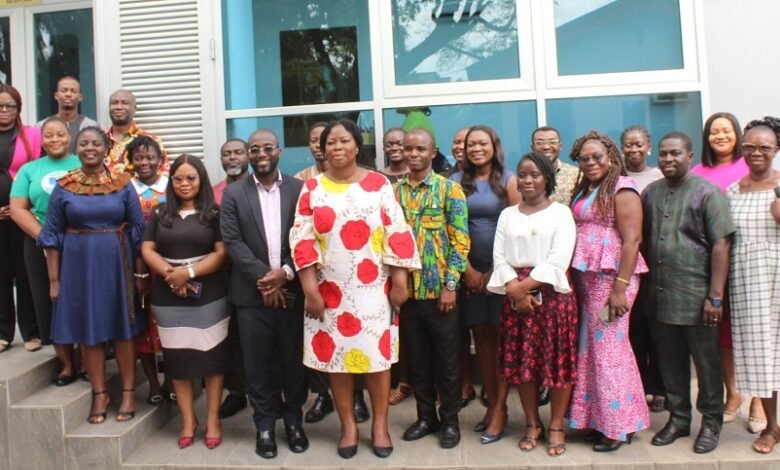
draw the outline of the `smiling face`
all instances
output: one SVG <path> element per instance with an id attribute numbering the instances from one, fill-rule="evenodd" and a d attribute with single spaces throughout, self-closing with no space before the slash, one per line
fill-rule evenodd
<path id="1" fill-rule="evenodd" d="M 580 168 L 586 178 L 593 184 L 600 182 L 608 173 L 611 165 L 607 149 L 599 140 L 588 140 L 583 144 L 577 157 Z"/>
<path id="2" fill-rule="evenodd" d="M 106 144 L 103 138 L 98 132 L 91 130 L 87 130 L 80 134 L 77 141 L 76 153 L 82 165 L 82 168 L 86 170 L 95 170 L 102 167 L 107 153 L 107 149 Z"/>
<path id="3" fill-rule="evenodd" d="M 526 201 L 535 200 L 546 194 L 546 190 L 549 183 L 535 163 L 529 157 L 520 162 L 518 167 L 517 182 L 517 187 L 518 191 Z"/>
<path id="4" fill-rule="evenodd" d="M 398 163 L 403 162 L 404 158 L 403 150 L 405 133 L 402 131 L 394 130 L 385 134 L 383 138 L 383 148 L 385 156 L 390 163 Z"/>
<path id="5" fill-rule="evenodd" d="M 642 131 L 635 130 L 627 133 L 622 141 L 622 151 L 629 169 L 639 169 L 644 166 L 647 156 L 651 149 L 651 145 L 646 135 Z"/>
<path id="6" fill-rule="evenodd" d="M 742 144 L 742 152 L 745 162 L 753 174 L 763 174 L 772 169 L 772 162 L 778 151 L 777 135 L 770 129 L 766 127 L 760 126 L 751 129 L 745 134 Z"/>
<path id="7" fill-rule="evenodd" d="M 357 156 L 359 151 L 357 143 L 351 133 L 343 125 L 337 125 L 332 127 L 325 142 L 325 156 L 329 164 L 334 168 L 341 169 L 356 165 Z"/>
<path id="8" fill-rule="evenodd" d="M 737 135 L 733 125 L 729 119 L 721 117 L 714 120 L 710 128 L 710 133 L 708 137 L 709 144 L 716 156 L 729 156 L 733 155 L 737 139 Z"/>
<path id="9" fill-rule="evenodd" d="M 61 158 L 68 155 L 70 140 L 70 135 L 65 124 L 58 120 L 51 120 L 46 123 L 41 130 L 42 142 L 42 147 L 47 156 L 56 159 Z"/>
<path id="10" fill-rule="evenodd" d="M 677 138 L 669 138 L 660 142 L 658 152 L 659 167 L 666 179 L 673 182 L 680 181 L 688 174 L 693 158 L 693 153 L 687 149 L 684 140 Z"/>
<path id="11" fill-rule="evenodd" d="M 562 146 L 559 134 L 553 130 L 541 130 L 534 133 L 531 149 L 535 152 L 545 155 L 551 162 L 555 163 L 559 156 Z"/>
<path id="12" fill-rule="evenodd" d="M 196 199 L 200 190 L 200 177 L 196 168 L 192 165 L 188 163 L 182 163 L 171 177 L 174 193 L 181 203 L 192 201 Z"/>
<path id="13" fill-rule="evenodd" d="M 490 134 L 481 130 L 475 130 L 468 134 L 466 142 L 466 157 L 473 166 L 478 168 L 490 164 L 494 157 L 495 153 L 495 149 Z"/>
<path id="14" fill-rule="evenodd" d="M 15 126 L 19 110 L 18 111 L 18 106 L 10 94 L 5 92 L 0 94 L 0 129 L 5 130 Z"/>
<path id="15" fill-rule="evenodd" d="M 456 132 L 453 138 L 451 149 L 452 154 L 457 163 L 460 164 L 465 156 L 465 139 L 468 132 L 468 128 L 464 128 Z"/>
<path id="16" fill-rule="evenodd" d="M 248 155 L 245 144 L 241 141 L 227 141 L 222 147 L 220 151 L 220 162 L 227 175 L 233 177 L 240 176 L 248 171 L 249 161 Z"/>
<path id="17" fill-rule="evenodd" d="M 120 126 L 129 125 L 133 121 L 136 110 L 136 101 L 134 96 L 128 90 L 120 90 L 111 95 L 109 107 L 109 115 L 113 125 Z"/>
<path id="18" fill-rule="evenodd" d="M 265 176 L 273 174 L 276 171 L 279 160 L 281 154 L 281 150 L 278 146 L 277 138 L 271 132 L 263 131 L 256 131 L 250 138 L 247 144 L 249 155 L 249 162 L 252 167 L 254 172 L 259 176 Z"/>
<path id="19" fill-rule="evenodd" d="M 311 153 L 313 157 L 316 162 L 320 162 L 325 161 L 325 157 L 320 149 L 320 137 L 324 128 L 325 127 L 319 126 L 321 127 L 316 127 L 310 130 L 309 137 L 309 148 Z"/>
<path id="20" fill-rule="evenodd" d="M 132 156 L 132 162 L 134 170 L 140 180 L 147 184 L 155 182 L 158 178 L 158 174 L 161 161 L 161 157 L 153 147 L 149 146 L 150 147 L 136 147 Z"/>
<path id="21" fill-rule="evenodd" d="M 435 153 L 433 141 L 428 133 L 423 132 L 411 131 L 404 136 L 403 145 L 403 155 L 407 166 L 412 173 L 427 174 L 430 170 Z"/>

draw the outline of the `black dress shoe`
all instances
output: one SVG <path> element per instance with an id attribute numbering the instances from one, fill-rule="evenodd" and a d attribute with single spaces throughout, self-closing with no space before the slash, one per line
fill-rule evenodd
<path id="1" fill-rule="evenodd" d="M 461 398 L 461 408 L 465 408 L 468 404 L 476 398 L 476 393 L 474 389 L 472 388 L 470 394 L 465 398 Z"/>
<path id="2" fill-rule="evenodd" d="M 487 428 L 490 422 L 486 421 L 480 421 L 473 427 L 473 431 L 476 432 L 484 432 Z"/>
<path id="3" fill-rule="evenodd" d="M 277 446 L 275 440 L 275 435 L 273 430 L 267 430 L 265 431 L 258 431 L 256 438 L 256 454 L 267 459 L 273 458 L 277 456 Z"/>
<path id="4" fill-rule="evenodd" d="M 370 417 L 369 412 L 364 399 L 363 392 L 362 391 L 354 393 L 354 410 L 355 418 L 357 423 L 362 423 L 369 420 Z"/>
<path id="5" fill-rule="evenodd" d="M 593 444 L 593 451 L 598 452 L 610 452 L 618 450 L 622 446 L 623 442 L 619 440 L 615 440 L 604 437 L 597 442 Z M 633 433 L 627 436 L 627 443 L 630 444 L 633 436 Z"/>
<path id="6" fill-rule="evenodd" d="M 461 436 L 459 426 L 451 424 L 446 424 L 441 427 L 440 436 L 440 447 L 445 449 L 449 449 L 457 446 L 460 441 Z"/>
<path id="7" fill-rule="evenodd" d="M 549 404 L 550 399 L 549 388 L 545 387 L 540 387 L 538 391 L 538 397 L 537 395 L 538 402 L 538 406 L 544 406 L 548 404 Z"/>
<path id="8" fill-rule="evenodd" d="M 305 413 L 305 422 L 310 423 L 320 422 L 326 415 L 334 411 L 334 407 L 332 399 L 328 393 L 324 393 L 319 395 L 310 409 Z"/>
<path id="9" fill-rule="evenodd" d="M 285 427 L 288 441 L 288 446 L 291 451 L 295 453 L 301 453 L 307 450 L 309 446 L 309 441 L 301 425 L 291 425 Z"/>
<path id="10" fill-rule="evenodd" d="M 247 406 L 247 400 L 244 394 L 237 394 L 229 393 L 219 408 L 219 417 L 223 419 L 231 417 L 235 415 Z"/>
<path id="11" fill-rule="evenodd" d="M 75 374 L 71 375 L 59 375 L 54 378 L 52 382 L 54 385 L 59 387 L 66 386 L 74 382 L 78 379 L 78 375 Z"/>
<path id="12" fill-rule="evenodd" d="M 663 446 L 671 444 L 678 438 L 681 437 L 689 436 L 690 432 L 689 428 L 681 428 L 677 426 L 670 420 L 667 423 L 662 430 L 655 434 L 651 441 L 652 445 L 659 446 Z"/>
<path id="13" fill-rule="evenodd" d="M 706 427 L 702 427 L 695 441 L 693 449 L 697 453 L 702 454 L 711 452 L 718 446 L 719 440 L 719 433 Z"/>
<path id="14" fill-rule="evenodd" d="M 419 419 L 404 431 L 402 439 L 406 441 L 412 441 L 420 439 L 429 434 L 439 431 L 440 425 L 438 422 L 434 423 L 430 423 L 424 419 Z"/>

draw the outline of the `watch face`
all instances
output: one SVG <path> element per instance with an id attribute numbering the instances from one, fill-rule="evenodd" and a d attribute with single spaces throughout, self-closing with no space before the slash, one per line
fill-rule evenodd
<path id="1" fill-rule="evenodd" d="M 455 282 L 453 281 L 448 281 L 446 285 L 446 287 L 447 289 L 452 291 L 456 290 L 457 286 Z"/>
<path id="2" fill-rule="evenodd" d="M 717 298 L 711 298 L 710 300 L 712 305 L 717 308 L 721 307 L 722 303 L 722 300 Z"/>

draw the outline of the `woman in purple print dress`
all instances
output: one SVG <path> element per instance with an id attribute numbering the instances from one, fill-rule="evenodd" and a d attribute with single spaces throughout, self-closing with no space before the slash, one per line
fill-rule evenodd
<path id="1" fill-rule="evenodd" d="M 614 142 L 607 136 L 593 131 L 575 141 L 570 157 L 578 162 L 584 176 L 575 189 L 572 208 L 577 226 L 577 240 L 572 261 L 572 275 L 580 305 L 581 314 L 577 374 L 570 411 L 570 427 L 594 430 L 590 437 L 594 451 L 615 451 L 626 441 L 630 442 L 633 433 L 649 427 L 649 414 L 640 375 L 628 337 L 629 315 L 638 290 L 640 273 L 647 272 L 647 266 L 639 253 L 642 225 L 642 208 L 635 182 L 627 176 L 620 154 Z"/>

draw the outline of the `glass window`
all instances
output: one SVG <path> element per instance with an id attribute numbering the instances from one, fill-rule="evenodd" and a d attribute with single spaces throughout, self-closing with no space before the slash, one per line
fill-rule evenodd
<path id="1" fill-rule="evenodd" d="M 397 85 L 517 78 L 520 74 L 515 0 L 397 0 L 392 2 L 393 23 L 393 43 L 395 55 L 395 79 Z"/>
<path id="2" fill-rule="evenodd" d="M 330 0 L 326 1 L 300 0 L 271 1 L 225 0 L 222 4 L 226 107 L 231 110 L 341 102 L 368 101 L 372 99 L 371 65 L 368 18 L 368 3 L 364 0 Z"/>
<path id="3" fill-rule="evenodd" d="M 0 83 L 7 84 L 12 84 L 11 67 L 10 25 L 10 17 L 0 17 Z"/>
<path id="4" fill-rule="evenodd" d="M 54 114 L 59 110 L 53 96 L 57 82 L 62 77 L 68 75 L 76 77 L 80 82 L 83 100 L 80 106 L 80 113 L 95 119 L 96 109 L 92 10 L 88 8 L 84 9 L 51 12 L 35 14 L 33 22 L 35 43 L 35 76 L 36 82 L 37 116 L 39 120 Z"/>
<path id="5" fill-rule="evenodd" d="M 555 16 L 559 75 L 569 75 L 678 69 L 684 68 L 683 60 L 679 0 L 656 0 L 652 1 L 632 0 L 592 0 L 584 2 L 576 1 L 555 2 Z"/>
<path id="6" fill-rule="evenodd" d="M 520 156 L 530 150 L 530 133 L 536 126 L 536 102 L 502 102 L 498 103 L 464 104 L 410 108 L 384 109 L 384 128 L 401 127 L 406 129 L 417 127 L 432 128 L 438 149 L 454 164 L 451 147 L 454 134 L 462 128 L 482 124 L 493 127 L 501 139 L 505 153 L 507 168 L 514 171 Z"/>
<path id="7" fill-rule="evenodd" d="M 352 112 L 265 117 L 232 119 L 227 122 L 227 138 L 237 137 L 246 140 L 257 129 L 270 129 L 278 136 L 283 152 L 280 160 L 279 167 L 283 172 L 292 175 L 305 168 L 314 164 L 308 145 L 308 130 L 311 125 L 320 121 L 330 121 L 338 119 L 349 119 L 355 121 L 362 131 L 364 143 L 359 163 L 369 167 L 375 167 L 376 148 L 375 148 L 373 111 L 355 111 Z"/>
<path id="8" fill-rule="evenodd" d="M 594 129 L 607 134 L 619 144 L 620 133 L 626 128 L 632 125 L 642 125 L 649 129 L 654 151 L 647 161 L 652 165 L 657 165 L 657 144 L 659 139 L 668 132 L 681 131 L 690 136 L 693 142 L 695 153 L 701 148 L 701 104 L 699 92 L 689 93 L 661 93 L 657 94 L 609 97 L 560 99 L 547 101 L 547 120 L 549 125 L 556 128 L 560 131 L 564 147 L 561 158 L 568 163 L 571 146 L 575 139 Z"/>

